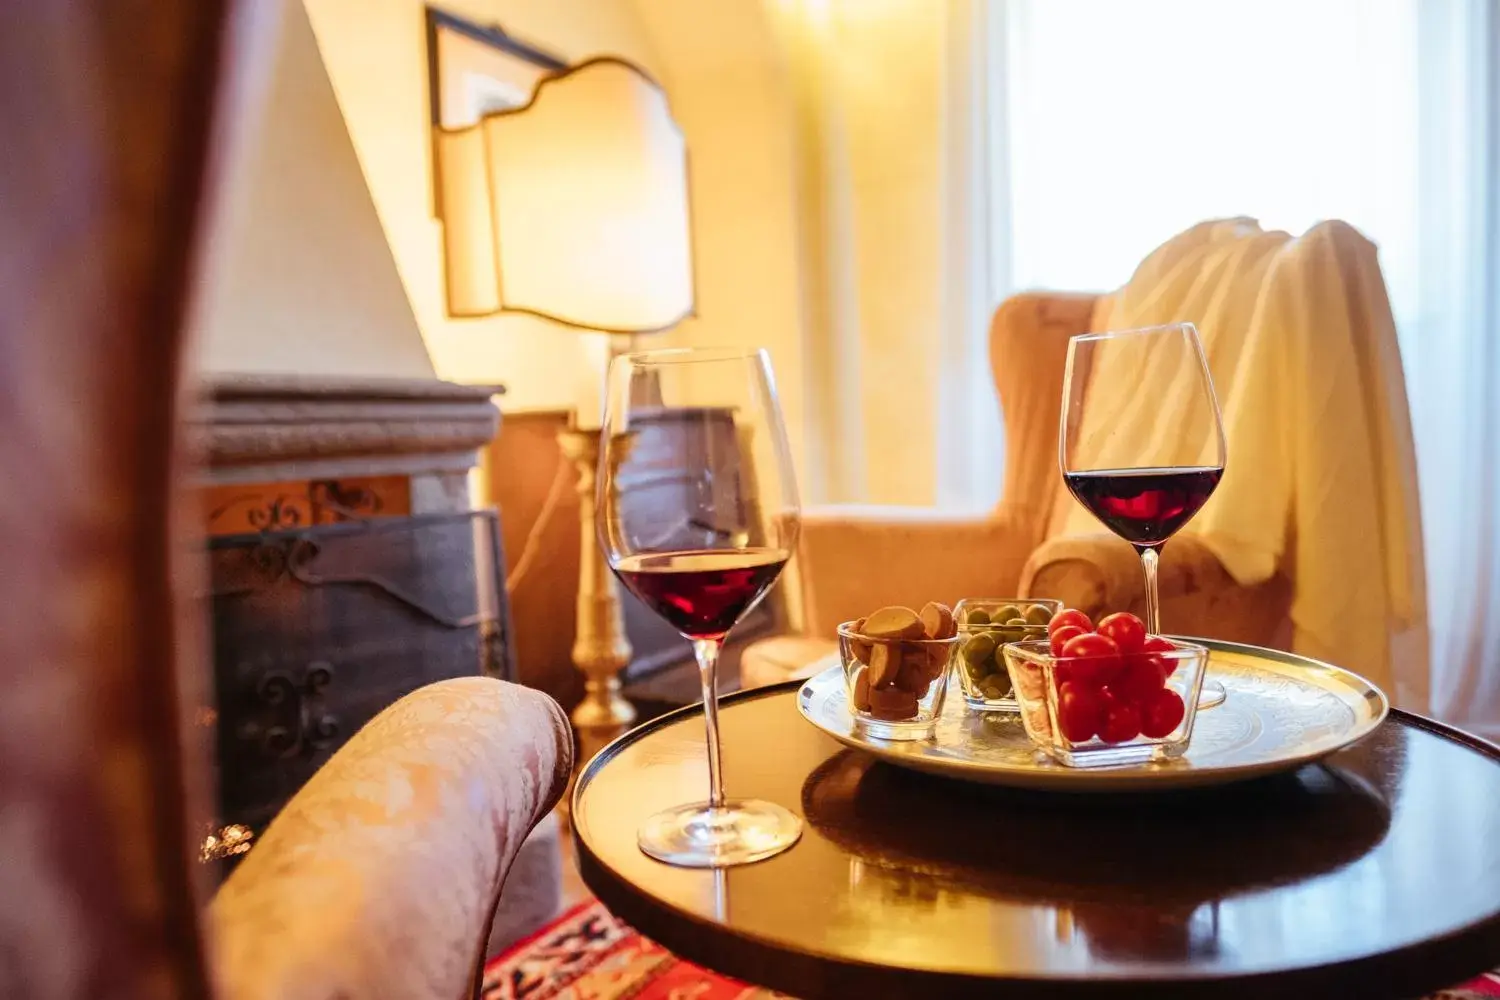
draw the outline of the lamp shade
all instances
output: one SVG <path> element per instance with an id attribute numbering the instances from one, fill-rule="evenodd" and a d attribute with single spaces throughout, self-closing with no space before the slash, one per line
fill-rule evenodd
<path id="1" fill-rule="evenodd" d="M 694 311 L 685 143 L 660 88 L 639 69 L 616 59 L 597 59 L 542 81 L 527 106 L 490 114 L 468 129 L 438 131 L 436 149 L 439 209 L 443 220 L 449 312 L 458 317 L 506 312 L 532 313 L 575 327 L 621 334 L 666 330 Z"/>

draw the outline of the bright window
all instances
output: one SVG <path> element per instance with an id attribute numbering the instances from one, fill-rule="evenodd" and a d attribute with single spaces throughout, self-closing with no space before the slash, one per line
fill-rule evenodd
<path id="1" fill-rule="evenodd" d="M 1009 275 L 997 275 L 997 287 L 1107 290 L 1123 283 L 1146 253 L 1175 232 L 1207 218 L 1250 215 L 1267 227 L 1299 232 L 1319 219 L 1336 217 L 1352 223 L 1381 245 L 1384 266 L 1397 275 L 1410 268 L 1417 154 L 1415 0 L 1009 0 L 1004 79 L 1010 162 L 1010 226 Z"/>

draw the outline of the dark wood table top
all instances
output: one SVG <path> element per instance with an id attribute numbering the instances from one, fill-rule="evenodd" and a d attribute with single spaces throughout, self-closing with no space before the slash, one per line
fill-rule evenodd
<path id="1" fill-rule="evenodd" d="M 571 810 L 584 881 L 611 910 L 649 937 L 693 962 L 803 998 L 1133 996 L 1414 997 L 1500 965 L 1500 750 L 1455 730 L 1397 711 L 1365 742 L 1292 774 L 1219 788 L 1149 796 L 1063 796 L 972 785 L 903 771 L 842 747 L 799 717 L 792 683 L 726 697 L 720 704 L 728 794 L 769 799 L 801 813 L 807 826 L 796 847 L 763 863 L 718 872 L 675 868 L 647 858 L 635 845 L 636 828 L 653 811 L 707 795 L 702 714 L 697 707 L 669 714 L 619 740 L 583 768 Z"/>

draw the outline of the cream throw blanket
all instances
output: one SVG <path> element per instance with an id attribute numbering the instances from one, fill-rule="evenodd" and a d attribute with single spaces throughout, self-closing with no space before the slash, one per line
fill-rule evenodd
<path id="1" fill-rule="evenodd" d="M 1374 245 L 1345 223 L 1322 222 L 1299 238 L 1263 230 L 1251 219 L 1200 223 L 1153 252 L 1094 322 L 1100 332 L 1191 320 L 1200 330 L 1223 412 L 1227 445 L 1225 476 L 1214 497 L 1185 530 L 1198 535 L 1239 583 L 1252 586 L 1283 570 L 1295 581 L 1292 614 L 1295 651 L 1355 670 L 1381 686 L 1399 704 L 1422 712 L 1428 709 L 1426 597 L 1414 446 L 1394 325 Z M 1139 372 L 1097 370 L 1089 386 L 1089 413 L 1171 434 L 1174 413 L 1187 411 L 1187 376 L 1145 381 Z M 1051 534 L 1096 533 L 1101 526 L 1062 487 Z"/>

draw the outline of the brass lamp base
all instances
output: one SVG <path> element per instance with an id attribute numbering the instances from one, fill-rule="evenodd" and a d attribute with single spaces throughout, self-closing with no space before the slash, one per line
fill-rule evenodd
<path id="1" fill-rule="evenodd" d="M 570 715 L 580 742 L 580 762 L 586 760 L 609 741 L 626 731 L 637 718 L 636 710 L 622 697 L 619 673 L 629 662 L 633 653 L 625 634 L 618 584 L 601 553 L 595 529 L 595 487 L 600 431 L 570 428 L 559 433 L 558 440 L 562 452 L 577 467 L 580 534 L 580 572 L 576 616 L 576 638 L 572 650 L 572 662 L 585 677 L 585 697 Z"/>

